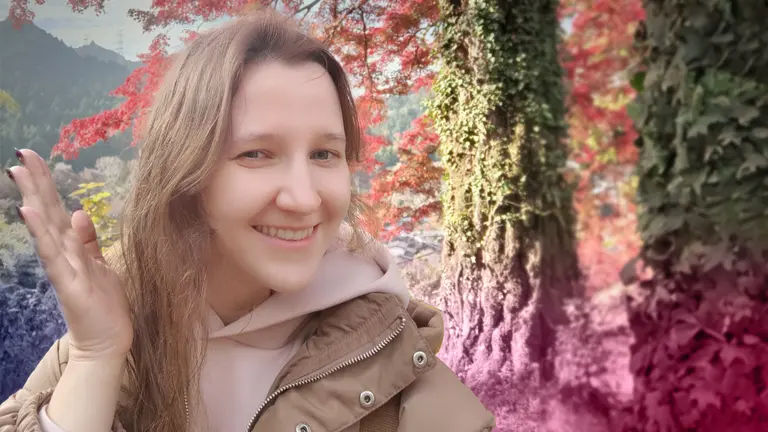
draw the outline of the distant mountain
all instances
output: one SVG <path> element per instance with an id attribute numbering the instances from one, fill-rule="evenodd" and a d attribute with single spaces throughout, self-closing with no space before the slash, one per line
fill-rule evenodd
<path id="1" fill-rule="evenodd" d="M 0 88 L 6 91 L 19 103 L 21 113 L 15 114 L 0 108 L 0 165 L 14 164 L 13 147 L 24 147 L 36 150 L 44 157 L 49 157 L 52 146 L 58 141 L 60 128 L 76 118 L 88 117 L 118 105 L 121 100 L 108 94 L 123 83 L 133 68 L 118 61 L 103 61 L 92 55 L 82 55 L 62 41 L 33 24 L 25 24 L 19 30 L 13 27 L 9 18 L 0 22 Z M 112 138 L 91 148 L 82 151 L 78 159 L 71 162 L 75 169 L 92 166 L 97 158 L 108 155 L 121 155 L 129 157 L 133 149 L 129 149 L 130 135 L 126 133 Z M 86 49 L 87 53 L 102 51 L 101 55 L 107 56 L 107 50 L 97 46 Z"/>
<path id="2" fill-rule="evenodd" d="M 136 61 L 130 61 L 126 59 L 118 53 L 103 47 L 92 41 L 88 44 L 75 48 L 75 51 L 83 57 L 91 57 L 106 62 L 114 62 L 127 67 L 133 70 L 143 63 Z"/>

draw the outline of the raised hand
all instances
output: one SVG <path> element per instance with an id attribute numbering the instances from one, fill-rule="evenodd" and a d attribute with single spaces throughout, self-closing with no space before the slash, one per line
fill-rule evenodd
<path id="1" fill-rule="evenodd" d="M 70 358 L 83 360 L 107 358 L 112 359 L 125 357 L 132 343 L 133 332 L 125 290 L 118 274 L 106 264 L 99 247 L 94 225 L 87 214 L 81 210 L 76 211 L 70 218 L 59 196 L 46 163 L 38 154 L 30 150 L 16 151 L 21 165 L 10 168 L 7 173 L 20 189 L 23 199 L 23 205 L 17 208 L 33 239 L 43 267 L 58 297 L 70 337 Z"/>

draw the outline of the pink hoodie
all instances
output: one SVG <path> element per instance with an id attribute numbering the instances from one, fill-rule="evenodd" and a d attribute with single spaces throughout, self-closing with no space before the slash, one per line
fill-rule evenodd
<path id="1" fill-rule="evenodd" d="M 377 247 L 372 261 L 353 254 L 343 248 L 330 251 L 324 257 L 313 281 L 305 290 L 291 294 L 277 293 L 248 314 L 226 326 L 211 309 L 208 314 L 209 340 L 201 380 L 202 408 L 197 410 L 206 416 L 191 423 L 208 426 L 204 429 L 211 432 L 227 432 L 244 429 L 259 406 L 264 400 L 276 376 L 295 353 L 306 338 L 311 327 L 307 326 L 311 314 L 372 292 L 394 293 L 407 306 L 410 296 L 392 256 L 384 247 Z M 43 432 L 65 432 L 49 419 L 44 406 L 39 413 Z"/>

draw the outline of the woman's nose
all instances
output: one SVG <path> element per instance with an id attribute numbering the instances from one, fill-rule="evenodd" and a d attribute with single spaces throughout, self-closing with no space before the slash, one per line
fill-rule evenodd
<path id="1" fill-rule="evenodd" d="M 317 210 L 321 201 L 320 197 L 313 182 L 309 171 L 309 167 L 305 166 L 286 172 L 286 176 L 283 180 L 281 189 L 278 194 L 276 199 L 276 203 L 278 207 L 286 211 L 302 213 L 309 213 Z"/>

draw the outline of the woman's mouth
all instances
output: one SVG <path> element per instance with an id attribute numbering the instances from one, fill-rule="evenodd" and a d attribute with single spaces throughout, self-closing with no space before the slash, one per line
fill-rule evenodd
<path id="1" fill-rule="evenodd" d="M 312 238 L 319 224 L 310 227 L 296 228 L 292 228 L 280 227 L 257 225 L 253 227 L 256 231 L 265 236 L 273 239 L 279 241 L 295 243 L 303 243 Z"/>

